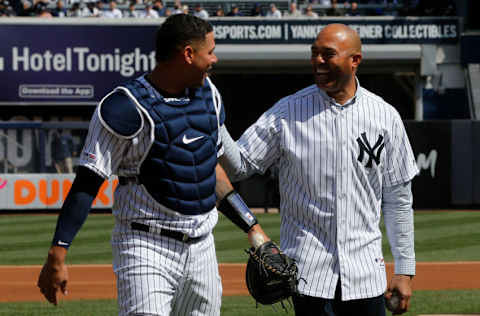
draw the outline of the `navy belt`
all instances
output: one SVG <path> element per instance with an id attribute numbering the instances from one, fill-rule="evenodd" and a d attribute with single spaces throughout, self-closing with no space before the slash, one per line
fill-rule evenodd
<path id="1" fill-rule="evenodd" d="M 197 242 L 205 236 L 195 237 L 191 237 L 186 234 L 182 233 L 178 231 L 167 230 L 149 226 L 148 225 L 136 222 L 131 222 L 131 226 L 132 230 L 137 230 L 146 232 L 155 231 L 159 231 L 160 236 L 164 236 L 175 239 L 175 240 L 187 243 L 193 243 Z"/>

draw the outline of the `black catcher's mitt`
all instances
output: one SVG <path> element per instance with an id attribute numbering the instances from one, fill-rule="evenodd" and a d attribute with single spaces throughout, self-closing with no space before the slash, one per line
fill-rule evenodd
<path id="1" fill-rule="evenodd" d="M 280 250 L 271 240 L 263 244 L 256 249 L 252 248 L 246 251 L 249 255 L 246 271 L 246 281 L 249 292 L 254 299 L 261 304 L 268 305 L 287 299 L 296 291 L 297 285 L 297 268 L 295 261 L 280 251 Z"/>

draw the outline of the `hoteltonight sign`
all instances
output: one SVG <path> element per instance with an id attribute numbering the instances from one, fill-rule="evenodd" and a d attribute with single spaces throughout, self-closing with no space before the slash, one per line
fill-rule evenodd
<path id="1" fill-rule="evenodd" d="M 121 21 L 107 21 L 103 19 L 50 19 L 46 21 L 42 19 L 14 18 L 0 20 L 0 80 L 3 84 L 0 93 L 0 105 L 50 105 L 87 104 L 94 105 L 113 88 L 130 79 L 152 70 L 155 65 L 154 43 L 156 30 L 163 19 L 155 21 L 121 19 Z M 355 29 L 359 34 L 364 44 L 458 44 L 460 31 L 460 18 L 394 18 L 380 17 L 378 18 L 364 18 L 281 19 L 274 20 L 225 18 L 209 20 L 213 26 L 217 45 L 230 44 L 238 45 L 277 44 L 280 50 L 290 44 L 311 44 L 320 30 L 330 23 L 344 23 Z"/>

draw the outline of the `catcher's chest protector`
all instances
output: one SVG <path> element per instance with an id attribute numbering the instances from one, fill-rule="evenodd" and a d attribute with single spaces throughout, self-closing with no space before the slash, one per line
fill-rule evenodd
<path id="1" fill-rule="evenodd" d="M 203 87 L 195 89 L 195 93 L 184 99 L 153 97 L 146 87 L 139 81 L 134 80 L 126 86 L 145 110 L 153 123 L 154 133 L 154 140 L 146 157 L 141 165 L 138 178 L 152 197 L 161 204 L 182 214 L 193 215 L 209 212 L 214 208 L 216 201 L 215 189 L 216 181 L 215 169 L 217 162 L 217 149 L 218 127 L 217 113 L 213 101 L 212 91 L 207 79 Z"/>

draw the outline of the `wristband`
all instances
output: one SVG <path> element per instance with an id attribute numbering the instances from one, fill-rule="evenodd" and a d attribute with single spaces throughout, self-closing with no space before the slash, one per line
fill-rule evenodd
<path id="1" fill-rule="evenodd" d="M 239 194 L 234 191 L 230 191 L 221 201 L 219 205 L 218 210 L 224 214 L 228 218 L 245 232 L 249 231 L 251 227 L 258 223 L 257 219 L 245 203 Z"/>

